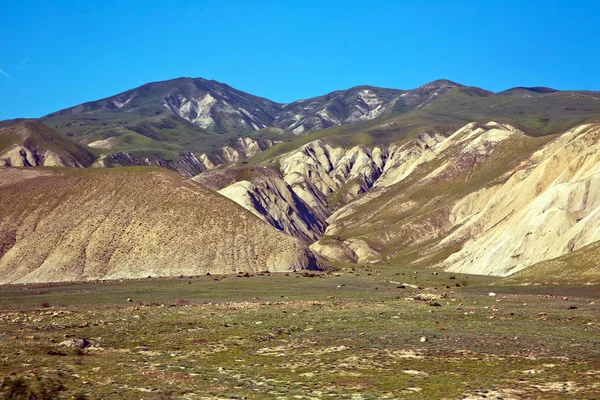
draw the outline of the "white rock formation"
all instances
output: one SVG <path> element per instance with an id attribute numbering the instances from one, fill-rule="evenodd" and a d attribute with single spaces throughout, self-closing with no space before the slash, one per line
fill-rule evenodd
<path id="1" fill-rule="evenodd" d="M 0 154 L 0 166 L 24 167 L 49 166 L 59 166 L 63 167 L 67 166 L 81 168 L 84 167 L 77 161 L 73 157 L 65 156 L 49 150 L 45 150 L 40 154 L 36 154 L 35 150 L 29 148 L 21 145 L 14 145 L 2 154 Z"/>
<path id="2" fill-rule="evenodd" d="M 557 257 L 580 248 L 600 239 L 600 126 L 584 125 L 571 130 L 532 155 L 528 163 L 521 169 L 515 172 L 504 184 L 479 191 L 464 198 L 456 204 L 449 219 L 458 227 L 454 232 L 442 240 L 442 244 L 466 240 L 462 250 L 449 257 L 443 264 L 450 271 L 507 276 L 540 261 Z"/>

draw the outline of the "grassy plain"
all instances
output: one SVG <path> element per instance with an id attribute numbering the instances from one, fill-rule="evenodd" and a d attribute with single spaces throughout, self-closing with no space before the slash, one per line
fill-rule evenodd
<path id="1" fill-rule="evenodd" d="M 204 276 L 62 284 L 1 286 L 0 296 L 0 393 L 37 393 L 38 398 L 56 398 L 121 399 L 188 399 L 341 398 L 364 399 L 396 398 L 419 399 L 519 399 L 600 398 L 600 323 L 597 303 L 600 299 L 599 286 L 507 286 L 502 279 L 385 266 L 345 268 L 325 273 L 258 274 L 253 276 Z"/>

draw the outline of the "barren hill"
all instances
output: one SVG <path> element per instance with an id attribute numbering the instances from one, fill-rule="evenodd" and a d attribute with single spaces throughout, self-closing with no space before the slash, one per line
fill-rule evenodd
<path id="1" fill-rule="evenodd" d="M 90 165 L 94 159 L 94 155 L 85 147 L 72 142 L 58 134 L 37 120 L 25 120 L 12 124 L 8 124 L 0 129 L 0 166 L 56 166 L 85 167 Z"/>
<path id="2" fill-rule="evenodd" d="M 314 261 L 309 251 L 300 241 L 274 229 L 230 200 L 176 173 L 161 169 L 141 167 L 100 170 L 82 170 L 74 169 L 46 170 L 0 169 L 0 283 L 105 279 L 214 273 L 232 273 L 263 270 L 282 271 L 314 267 Z"/>

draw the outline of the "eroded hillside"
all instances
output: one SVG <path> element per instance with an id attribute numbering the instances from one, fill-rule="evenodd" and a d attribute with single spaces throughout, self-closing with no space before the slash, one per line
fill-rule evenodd
<path id="1" fill-rule="evenodd" d="M 506 276 L 536 263 L 570 253 L 597 241 L 600 224 L 596 216 L 600 202 L 597 198 L 599 154 L 597 144 L 600 125 L 583 125 L 556 136 L 532 137 L 508 123 L 469 123 L 447 137 L 435 134 L 425 134 L 388 146 L 356 146 L 345 150 L 318 139 L 270 161 L 280 169 L 278 173 L 263 167 L 253 169 L 255 177 L 240 174 L 220 180 L 216 189 L 281 230 L 307 241 L 319 238 L 310 248 L 321 257 L 336 262 L 400 262 L 423 266 L 438 266 L 450 271 Z M 275 212 L 268 207 L 275 204 Z"/>
<path id="2" fill-rule="evenodd" d="M 94 159 L 94 155 L 84 147 L 71 142 L 53 131 L 42 123 L 35 120 L 25 120 L 0 128 L 0 166 L 24 167 L 29 166 L 50 166 L 85 167 L 90 165 Z"/>

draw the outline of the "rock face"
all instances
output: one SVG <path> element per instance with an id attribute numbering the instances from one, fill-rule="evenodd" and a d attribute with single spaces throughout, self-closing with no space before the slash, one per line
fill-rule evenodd
<path id="1" fill-rule="evenodd" d="M 298 240 L 276 230 L 233 202 L 174 172 L 144 167 L 103 170 L 85 170 L 63 169 L 32 174 L 25 170 L 0 169 L 0 283 L 15 283 L 127 278 L 214 273 L 232 273 L 263 270 L 280 271 L 315 267 L 314 260 L 308 248 Z"/>
<path id="2" fill-rule="evenodd" d="M 7 126 L 0 129 L 0 166 L 17 167 L 58 166 L 77 167 L 81 168 L 90 165 L 95 157 L 83 147 L 73 143 L 57 134 L 39 121 L 31 120 L 26 120 L 12 125 Z"/>
<path id="3" fill-rule="evenodd" d="M 214 166 L 225 164 L 231 164 L 254 156 L 278 143 L 274 141 L 265 139 L 257 139 L 246 137 L 241 137 L 232 141 L 227 145 L 212 153 L 200 156 L 209 159 L 210 164 L 207 164 L 207 169 L 211 168 L 210 163 Z"/>
<path id="4" fill-rule="evenodd" d="M 315 242 L 324 232 L 332 209 L 348 202 L 373 187 L 383 174 L 387 176 L 386 181 L 389 184 L 403 179 L 397 172 L 393 172 L 393 167 L 399 162 L 414 157 L 411 169 L 415 168 L 422 156 L 426 160 L 430 147 L 444 139 L 440 135 L 430 134 L 421 134 L 416 139 L 401 146 L 380 147 L 370 148 L 363 146 L 358 146 L 348 149 L 333 147 L 319 140 L 310 143 L 277 159 L 282 174 L 268 168 L 253 168 L 250 172 L 246 169 L 205 172 L 196 176 L 195 180 L 215 190 L 246 208 L 276 228 L 307 242 Z M 357 240 L 354 247 L 363 249 L 369 246 Z M 366 258 L 373 259 L 373 251 L 369 249 L 365 252 L 371 254 Z"/>
<path id="5" fill-rule="evenodd" d="M 333 148 L 321 142 L 310 143 L 296 151 L 282 157 L 279 162 L 284 175 L 301 198 L 315 210 L 319 210 L 328 215 L 328 227 L 323 238 L 310 247 L 313 251 L 326 259 L 349 262 L 372 262 L 385 260 L 380 251 L 392 243 L 396 246 L 410 246 L 440 238 L 452 228 L 444 215 L 449 209 L 433 212 L 423 210 L 411 191 L 423 191 L 442 182 L 450 182 L 460 176 L 468 176 L 493 155 L 496 148 L 511 138 L 524 137 L 523 133 L 511 126 L 491 122 L 487 124 L 473 123 L 465 126 L 447 138 L 436 134 L 420 134 L 415 138 L 396 145 L 372 148 L 358 147 L 348 150 Z M 365 230 L 378 239 L 374 240 L 369 235 L 354 236 L 353 231 Z M 424 201 L 436 201 L 434 192 L 426 195 Z M 332 206 L 337 200 L 342 207 L 331 214 Z M 425 216 L 424 220 L 414 221 L 413 213 Z M 405 223 L 400 223 L 395 215 L 410 219 Z M 307 191 L 306 187 L 316 188 L 311 192 Z"/>
<path id="6" fill-rule="evenodd" d="M 315 242 L 325 230 L 326 226 L 325 219 L 319 216 L 302 201 L 283 178 L 274 170 L 264 167 L 256 167 L 251 169 L 233 170 L 221 170 L 211 171 L 199 175 L 193 179 L 217 191 L 221 194 L 237 203 L 277 229 L 306 242 Z"/>
<path id="7" fill-rule="evenodd" d="M 278 159 L 282 173 L 299 197 L 314 209 L 321 215 L 330 215 L 329 209 L 335 208 L 350 201 L 374 186 L 386 186 L 399 182 L 420 164 L 433 157 L 432 147 L 442 141 L 445 137 L 435 134 L 424 133 L 402 145 L 378 146 L 371 148 L 364 146 L 357 146 L 347 150 L 340 147 L 333 147 L 319 140 L 310 143 Z"/>

